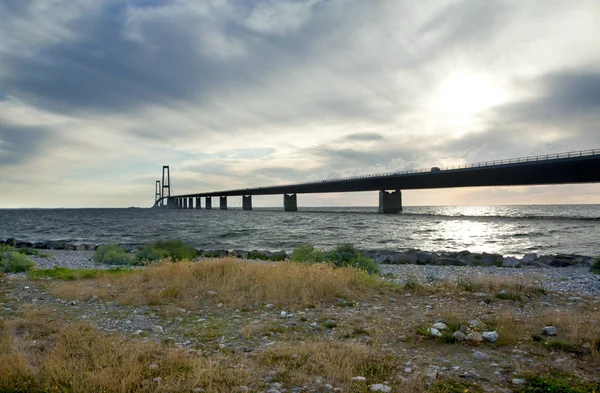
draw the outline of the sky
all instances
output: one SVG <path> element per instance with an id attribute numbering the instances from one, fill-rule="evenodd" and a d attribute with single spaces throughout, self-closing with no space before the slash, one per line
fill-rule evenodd
<path id="1" fill-rule="evenodd" d="M 145 207 L 153 205 L 155 181 L 161 177 L 162 165 L 169 165 L 174 194 L 253 187 L 587 149 L 600 148 L 600 2 L 596 0 L 374 0 L 129 0 L 0 0 L 0 208 L 33 207 Z M 404 205 L 475 205 L 570 203 L 600 203 L 600 184 L 428 190 L 403 192 Z M 297 203 L 301 206 L 377 206 L 377 193 L 300 195 Z M 254 206 L 282 206 L 281 196 L 254 197 Z M 242 204 L 232 197 L 229 206 Z"/>

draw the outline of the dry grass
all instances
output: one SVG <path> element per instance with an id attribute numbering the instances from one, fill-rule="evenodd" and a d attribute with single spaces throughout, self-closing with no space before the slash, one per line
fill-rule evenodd
<path id="1" fill-rule="evenodd" d="M 208 260 L 200 263 L 184 262 L 175 263 L 165 262 L 150 266 L 132 274 L 111 277 L 107 276 L 96 279 L 69 283 L 63 283 L 52 289 L 53 296 L 71 299 L 88 299 L 95 295 L 101 298 L 112 297 L 125 304 L 136 305 L 153 305 L 170 303 L 188 309 L 196 309 L 201 302 L 210 301 L 234 308 L 247 306 L 251 304 L 271 303 L 277 306 L 293 309 L 333 302 L 338 297 L 357 297 L 358 290 L 368 290 L 376 280 L 364 272 L 349 268 L 335 268 L 326 264 L 305 265 L 293 263 L 283 263 L 273 264 L 250 262 L 227 258 L 218 260 Z M 217 292 L 216 296 L 208 295 L 208 290 Z"/>
<path id="2" fill-rule="evenodd" d="M 140 390 L 148 384 L 147 391 L 175 392 L 190 391 L 197 386 L 212 392 L 230 392 L 235 386 L 246 385 L 256 380 L 246 368 L 238 366 L 239 359 L 232 355 L 227 358 L 209 359 L 188 355 L 182 351 L 163 348 L 154 343 L 122 339 L 118 336 L 103 334 L 86 325 L 77 323 L 58 324 L 47 314 L 29 310 L 17 319 L 0 322 L 0 391 L 86 392 L 132 392 Z M 157 370 L 149 369 L 151 362 L 159 366 Z M 158 383 L 151 381 L 160 375 L 162 382 Z"/>
<path id="3" fill-rule="evenodd" d="M 284 344 L 266 350 L 259 355 L 259 362 L 268 368 L 277 371 L 277 379 L 285 384 L 302 385 L 313 383 L 315 378 L 322 378 L 329 383 L 335 386 L 351 386 L 355 384 L 351 379 L 356 376 L 364 376 L 369 384 L 389 381 L 401 366 L 402 362 L 398 357 L 384 355 L 382 352 L 366 345 L 354 342 L 334 342 L 318 341 L 301 344 Z"/>

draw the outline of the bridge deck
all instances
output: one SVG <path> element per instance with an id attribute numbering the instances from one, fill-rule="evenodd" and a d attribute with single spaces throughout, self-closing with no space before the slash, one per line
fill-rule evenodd
<path id="1" fill-rule="evenodd" d="M 176 195 L 171 196 L 176 198 L 217 196 L 261 195 L 346 192 L 389 190 L 395 189 L 402 190 L 486 186 L 506 186 L 585 183 L 600 182 L 600 149 L 485 162 L 449 167 L 424 169 L 374 175 L 327 180 L 285 185 Z"/>

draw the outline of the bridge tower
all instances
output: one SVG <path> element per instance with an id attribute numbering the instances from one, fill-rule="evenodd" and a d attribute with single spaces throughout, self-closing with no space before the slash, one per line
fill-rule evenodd
<path id="1" fill-rule="evenodd" d="M 162 176 L 162 184 L 161 197 L 163 198 L 172 196 L 171 195 L 170 174 L 169 166 L 167 165 L 163 165 Z M 161 200 L 161 206 L 163 206 L 163 202 Z M 166 183 L 165 180 L 165 173 L 166 175 Z M 166 193 L 165 191 L 166 188 Z"/>
<path id="2" fill-rule="evenodd" d="M 155 206 L 161 197 L 161 184 L 160 180 L 156 180 L 155 195 Z M 163 207 L 163 204 L 162 199 L 161 202 L 160 201 L 159 206 Z"/>

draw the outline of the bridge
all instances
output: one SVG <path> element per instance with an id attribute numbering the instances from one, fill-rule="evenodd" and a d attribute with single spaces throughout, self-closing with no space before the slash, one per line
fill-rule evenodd
<path id="1" fill-rule="evenodd" d="M 372 191 L 379 191 L 379 212 L 389 214 L 402 212 L 402 190 L 492 186 L 520 186 L 589 183 L 600 182 L 600 149 L 595 149 L 482 162 L 455 166 L 441 167 L 350 177 L 283 185 L 196 193 L 179 195 L 171 195 L 169 166 L 163 166 L 163 179 L 156 182 L 155 207 L 175 209 L 202 209 L 201 198 L 205 199 L 204 208 L 212 209 L 212 197 L 218 197 L 220 201 L 220 209 L 227 209 L 227 196 L 242 196 L 242 210 L 252 210 L 252 195 L 283 195 L 283 206 L 285 211 L 298 211 L 297 194 Z"/>

